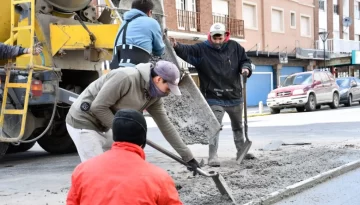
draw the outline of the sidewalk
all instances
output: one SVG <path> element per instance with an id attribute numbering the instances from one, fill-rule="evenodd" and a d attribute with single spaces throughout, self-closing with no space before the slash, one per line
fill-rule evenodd
<path id="1" fill-rule="evenodd" d="M 326 182 L 324 182 L 312 188 L 291 197 L 285 199 L 275 204 L 276 205 L 326 205 L 351 205 L 360 204 L 360 197 L 359 193 L 360 187 L 360 168 L 352 171 L 345 174 L 332 179 Z"/>

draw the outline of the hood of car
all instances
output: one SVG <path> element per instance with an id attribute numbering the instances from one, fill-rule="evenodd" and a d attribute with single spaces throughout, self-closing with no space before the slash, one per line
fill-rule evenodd
<path id="1" fill-rule="evenodd" d="M 309 85 L 291 85 L 293 86 L 282 87 L 278 88 L 272 91 L 277 93 L 279 92 L 283 92 L 292 91 L 299 89 L 303 89 Z"/>

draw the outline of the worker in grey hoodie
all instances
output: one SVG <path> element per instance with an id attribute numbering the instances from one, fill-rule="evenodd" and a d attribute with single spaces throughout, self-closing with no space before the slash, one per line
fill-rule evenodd
<path id="1" fill-rule="evenodd" d="M 37 55 L 42 51 L 42 47 L 40 46 L 35 46 L 34 49 L 30 48 L 24 48 L 20 46 L 13 46 L 0 43 L 0 60 L 3 60 L 15 58 L 18 56 L 25 54 L 32 54 Z"/>
<path id="2" fill-rule="evenodd" d="M 161 98 L 166 96 L 171 92 L 176 95 L 181 95 L 178 85 L 180 78 L 180 73 L 177 67 L 173 63 L 160 60 L 156 64 L 148 63 L 143 63 L 139 64 L 134 67 L 125 67 L 121 69 L 115 69 L 104 75 L 89 85 L 80 95 L 72 105 L 66 118 L 66 125 L 69 133 L 76 146 L 77 150 L 82 162 L 101 154 L 107 149 L 111 147 L 113 140 L 110 128 L 111 128 L 115 113 L 119 110 L 124 108 L 137 110 L 141 112 L 146 109 L 153 118 L 163 135 L 170 144 L 189 165 L 191 170 L 196 174 L 196 168 L 200 166 L 193 156 L 190 150 L 182 140 L 167 115 Z"/>

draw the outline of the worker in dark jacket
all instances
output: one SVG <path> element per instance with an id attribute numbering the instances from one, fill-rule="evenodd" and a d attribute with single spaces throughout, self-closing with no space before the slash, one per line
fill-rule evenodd
<path id="1" fill-rule="evenodd" d="M 35 46 L 34 49 L 30 48 L 25 48 L 18 46 L 13 46 L 0 43 L 0 60 L 3 60 L 15 58 L 18 56 L 25 54 L 32 54 L 37 55 L 42 51 L 42 47 L 40 46 Z"/>
<path id="2" fill-rule="evenodd" d="M 145 161 L 145 154 L 143 150 L 146 144 L 147 125 L 144 116 L 138 111 L 130 109 L 121 109 L 116 113 L 112 124 L 113 138 L 114 142 L 110 150 L 77 166 L 72 174 L 71 185 L 67 198 L 67 205 L 132 205 L 182 205 L 173 180 L 166 171 Z"/>
<path id="3" fill-rule="evenodd" d="M 242 115 L 243 103 L 240 74 L 246 73 L 249 78 L 252 73 L 252 68 L 251 61 L 247 56 L 243 47 L 235 41 L 229 39 L 231 34 L 225 30 L 225 25 L 218 23 L 211 26 L 207 41 L 191 45 L 186 45 L 178 43 L 174 38 L 170 37 L 171 42 L 177 55 L 185 61 L 193 65 L 197 70 L 200 82 L 200 90 L 207 101 L 221 125 L 225 111 L 227 112 L 231 120 L 231 124 L 238 157 L 241 152 L 244 142 L 242 122 Z M 221 165 L 217 156 L 219 133 L 213 138 L 209 140 L 209 160 L 208 165 L 216 167 Z M 249 154 L 244 157 L 247 159 L 254 156 Z"/>

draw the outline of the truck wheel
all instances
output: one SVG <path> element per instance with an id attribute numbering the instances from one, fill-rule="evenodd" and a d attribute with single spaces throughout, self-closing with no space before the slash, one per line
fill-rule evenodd
<path id="1" fill-rule="evenodd" d="M 27 151 L 33 147 L 35 145 L 36 141 L 35 142 L 27 143 L 21 143 L 21 144 L 17 146 L 12 144 L 10 144 L 8 149 L 6 153 L 8 154 L 12 153 L 23 152 Z"/>
<path id="2" fill-rule="evenodd" d="M 67 131 L 66 125 L 64 120 L 62 121 L 55 121 L 54 127 L 52 132 L 49 132 L 42 137 L 37 141 L 40 146 L 46 151 L 53 154 L 64 154 L 76 152 L 76 147 Z"/>
<path id="3" fill-rule="evenodd" d="M 73 153 L 77 151 L 76 147 L 70 136 L 67 131 L 65 119 L 70 107 L 65 107 L 69 105 L 62 105 L 57 108 L 57 114 L 53 122 L 53 126 L 46 135 L 42 137 L 37 141 L 40 146 L 46 151 L 50 153 L 57 154 L 62 154 Z M 80 86 L 70 85 L 66 85 L 65 89 L 79 94 L 82 92 L 82 88 Z"/>
<path id="4" fill-rule="evenodd" d="M 8 147 L 9 147 L 9 143 L 6 143 L 0 142 L 0 159 L 4 156 L 7 151 Z"/>
<path id="5" fill-rule="evenodd" d="M 273 114 L 279 114 L 280 113 L 280 109 L 274 108 L 270 108 L 270 113 Z"/>
<path id="6" fill-rule="evenodd" d="M 333 100 L 331 104 L 329 105 L 331 109 L 337 109 L 339 105 L 339 97 L 338 93 L 333 93 Z"/>
<path id="7" fill-rule="evenodd" d="M 316 98 L 314 94 L 310 94 L 308 100 L 308 101 L 305 105 L 305 107 L 306 111 L 310 112 L 315 110 L 316 108 Z"/>

